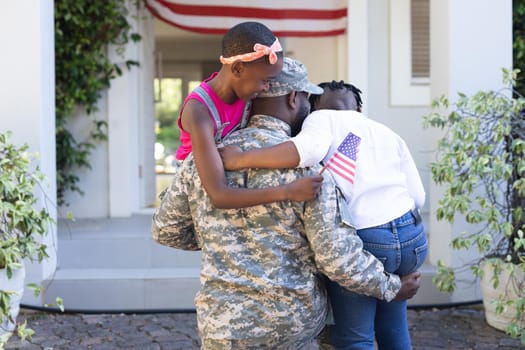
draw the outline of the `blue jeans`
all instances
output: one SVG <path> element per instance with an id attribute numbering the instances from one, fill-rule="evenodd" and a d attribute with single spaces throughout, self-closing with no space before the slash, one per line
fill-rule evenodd
<path id="1" fill-rule="evenodd" d="M 380 349 L 404 350 L 411 349 L 411 345 L 406 312 L 407 306 L 406 301 L 394 301 L 388 302 L 352 292 L 327 279 L 326 287 L 332 306 L 335 324 L 328 327 L 334 347 L 339 350 L 345 349 L 374 350 L 374 336 Z M 399 275 L 405 275 L 416 271 L 423 263 L 426 257 L 428 249 L 426 236 L 423 225 L 419 220 L 416 224 L 416 215 L 410 211 L 400 217 L 386 224 L 356 231 L 363 241 L 364 248 L 382 261 L 386 271 Z"/>

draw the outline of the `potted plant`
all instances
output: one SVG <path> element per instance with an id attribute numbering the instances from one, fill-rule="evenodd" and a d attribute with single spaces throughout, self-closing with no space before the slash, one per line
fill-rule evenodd
<path id="1" fill-rule="evenodd" d="M 0 133 L 0 350 L 17 327 L 17 333 L 23 339 L 31 335 L 32 331 L 23 325 L 17 326 L 15 320 L 18 313 L 20 301 L 24 287 L 24 259 L 41 262 L 47 256 L 46 245 L 41 242 L 41 238 L 46 234 L 52 221 L 47 209 L 37 209 L 39 200 L 38 192 L 42 191 L 41 186 L 43 175 L 32 163 L 34 155 L 28 152 L 28 145 L 16 146 L 10 140 L 11 132 Z"/>
<path id="2" fill-rule="evenodd" d="M 502 70 L 504 87 L 498 91 L 482 91 L 470 96 L 460 93 L 457 102 L 451 107 L 446 97 L 437 98 L 432 104 L 432 112 L 424 118 L 424 126 L 442 129 L 444 133 L 437 146 L 437 160 L 430 165 L 433 180 L 443 187 L 444 193 L 438 204 L 436 218 L 452 223 L 458 215 L 468 223 L 469 230 L 458 234 L 451 241 L 452 250 L 475 251 L 475 257 L 464 266 L 448 266 L 439 260 L 437 273 L 433 280 L 440 291 L 453 292 L 456 287 L 456 273 L 461 269 L 470 269 L 475 277 L 480 279 L 487 322 L 492 326 L 504 330 L 513 337 L 519 337 L 525 345 L 525 184 L 525 99 L 513 89 L 519 71 Z"/>

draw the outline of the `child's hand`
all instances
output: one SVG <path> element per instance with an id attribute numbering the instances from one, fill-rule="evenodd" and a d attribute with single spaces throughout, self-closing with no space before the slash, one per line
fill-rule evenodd
<path id="1" fill-rule="evenodd" d="M 421 274 L 418 270 L 408 275 L 401 276 L 402 287 L 394 299 L 396 301 L 400 301 L 412 298 L 417 292 L 420 286 Z"/>
<path id="2" fill-rule="evenodd" d="M 242 165 L 240 164 L 240 160 L 243 152 L 240 147 L 232 145 L 218 148 L 219 153 L 222 159 L 223 165 L 225 170 L 239 170 L 243 169 Z"/>
<path id="3" fill-rule="evenodd" d="M 317 175 L 315 176 L 309 176 L 298 179 L 287 185 L 288 194 L 287 196 L 288 200 L 295 201 L 307 201 L 315 199 L 321 187 L 323 179 L 323 176 Z"/>

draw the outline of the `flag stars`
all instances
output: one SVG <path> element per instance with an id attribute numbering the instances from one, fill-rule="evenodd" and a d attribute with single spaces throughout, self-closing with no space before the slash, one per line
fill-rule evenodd
<path id="1" fill-rule="evenodd" d="M 355 179 L 357 155 L 359 150 L 359 145 L 361 141 L 360 137 L 350 132 L 339 146 L 336 151 L 329 160 L 326 166 L 334 174 L 341 177 L 347 181 L 353 184 Z"/>

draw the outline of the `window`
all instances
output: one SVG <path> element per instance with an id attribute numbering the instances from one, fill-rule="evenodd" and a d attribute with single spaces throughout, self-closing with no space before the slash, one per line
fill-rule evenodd
<path id="1" fill-rule="evenodd" d="M 429 51 L 429 0 L 391 0 L 389 4 L 390 31 L 390 105 L 395 106 L 428 106 L 430 102 L 430 79 L 429 74 L 430 70 Z M 420 16 L 419 13 L 426 13 L 426 16 Z"/>
<path id="2" fill-rule="evenodd" d="M 430 78 L 430 30 L 429 26 L 430 8 L 429 0 L 411 0 L 411 41 L 412 73 L 413 83 L 418 81 L 423 82 Z"/>

